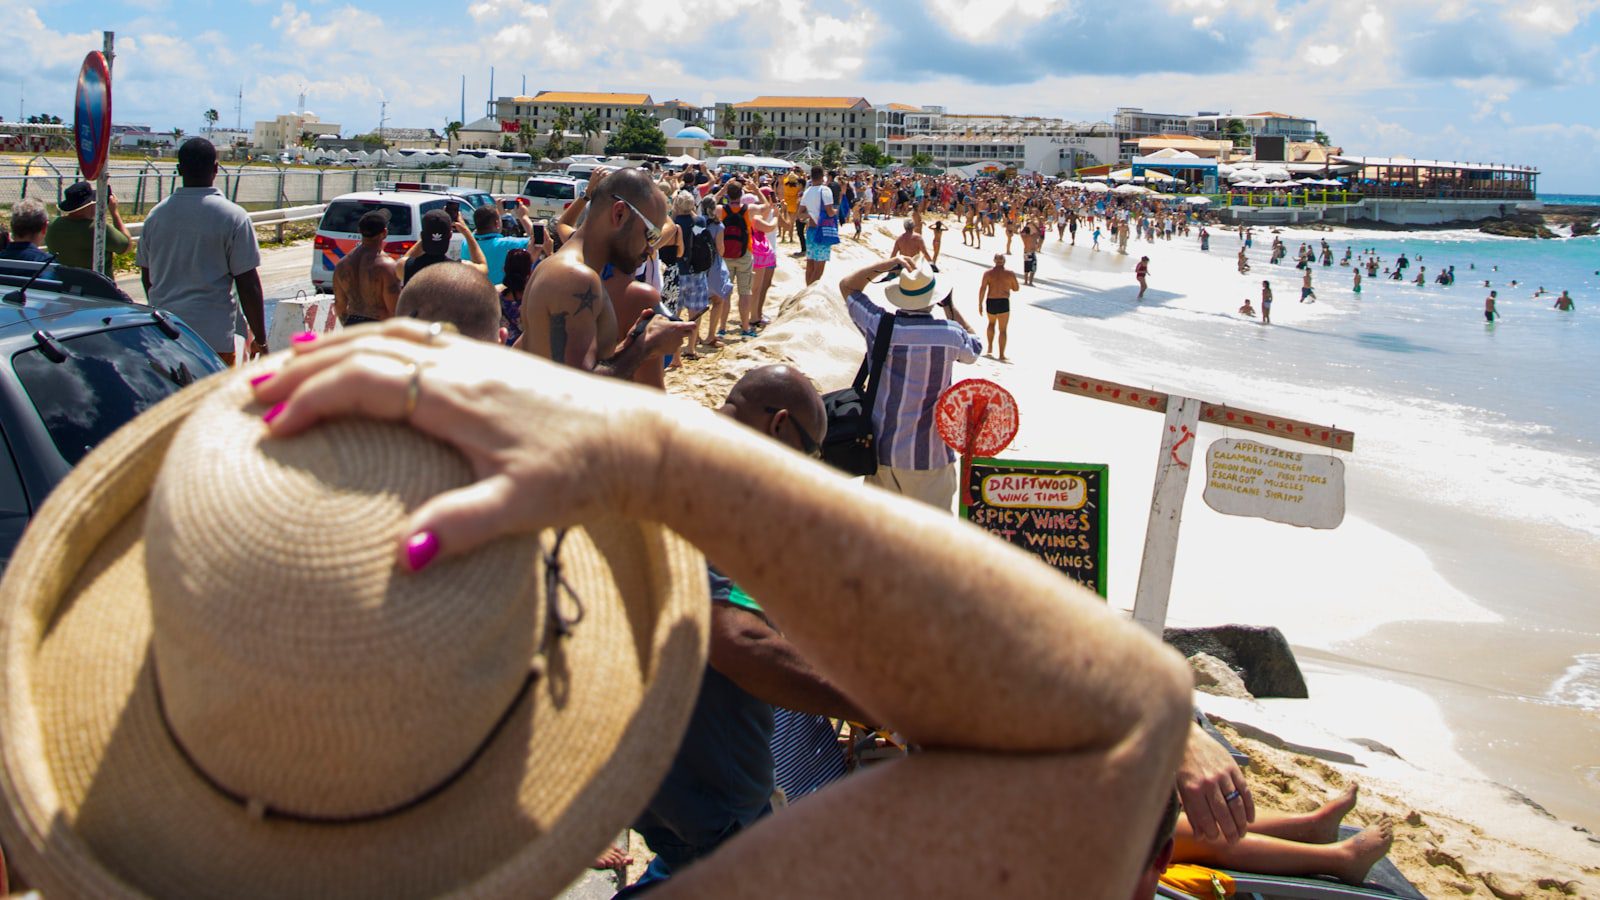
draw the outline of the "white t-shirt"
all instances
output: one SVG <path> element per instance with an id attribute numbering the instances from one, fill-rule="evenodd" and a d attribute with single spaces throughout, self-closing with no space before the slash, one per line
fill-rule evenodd
<path id="1" fill-rule="evenodd" d="M 801 204 L 807 211 L 813 224 L 819 223 L 823 216 L 824 211 L 823 207 L 834 205 L 833 192 L 825 185 L 811 185 L 806 188 L 801 198 Z"/>

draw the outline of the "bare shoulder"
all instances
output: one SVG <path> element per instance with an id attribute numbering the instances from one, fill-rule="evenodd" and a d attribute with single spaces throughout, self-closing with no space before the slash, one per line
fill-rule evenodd
<path id="1" fill-rule="evenodd" d="M 535 309 L 552 313 L 592 311 L 604 293 L 598 273 L 582 263 L 581 259 L 569 254 L 558 254 L 539 265 L 528 288 L 526 302 Z"/>

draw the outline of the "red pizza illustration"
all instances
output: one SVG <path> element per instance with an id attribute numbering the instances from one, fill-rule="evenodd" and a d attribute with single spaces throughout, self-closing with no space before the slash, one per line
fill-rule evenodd
<path id="1" fill-rule="evenodd" d="M 944 392 L 935 408 L 939 435 L 950 448 L 967 457 L 992 457 L 1004 450 L 1016 436 L 1019 423 L 1017 404 L 1013 396 L 1000 385 L 984 379 L 968 379 L 953 385 Z"/>

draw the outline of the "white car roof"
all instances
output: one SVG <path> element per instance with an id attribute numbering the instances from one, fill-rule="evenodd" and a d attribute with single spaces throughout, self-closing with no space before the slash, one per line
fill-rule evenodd
<path id="1" fill-rule="evenodd" d="M 414 200 L 421 202 L 441 199 L 446 200 L 455 199 L 457 195 L 427 191 L 366 191 L 349 193 L 337 196 L 331 202 L 336 202 L 345 200 L 403 202 Z"/>

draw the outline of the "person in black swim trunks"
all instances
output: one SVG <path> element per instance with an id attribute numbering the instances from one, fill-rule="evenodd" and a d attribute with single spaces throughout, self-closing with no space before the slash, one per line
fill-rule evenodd
<path id="1" fill-rule="evenodd" d="M 1010 294 L 1020 288 L 1016 275 L 1006 268 L 1004 254 L 995 254 L 994 259 L 995 266 L 984 273 L 979 292 L 980 311 L 987 316 L 988 324 L 985 346 L 989 348 L 999 347 L 998 359 L 1006 362 L 1007 331 L 1010 309 Z M 999 344 L 995 343 L 997 328 Z"/>

